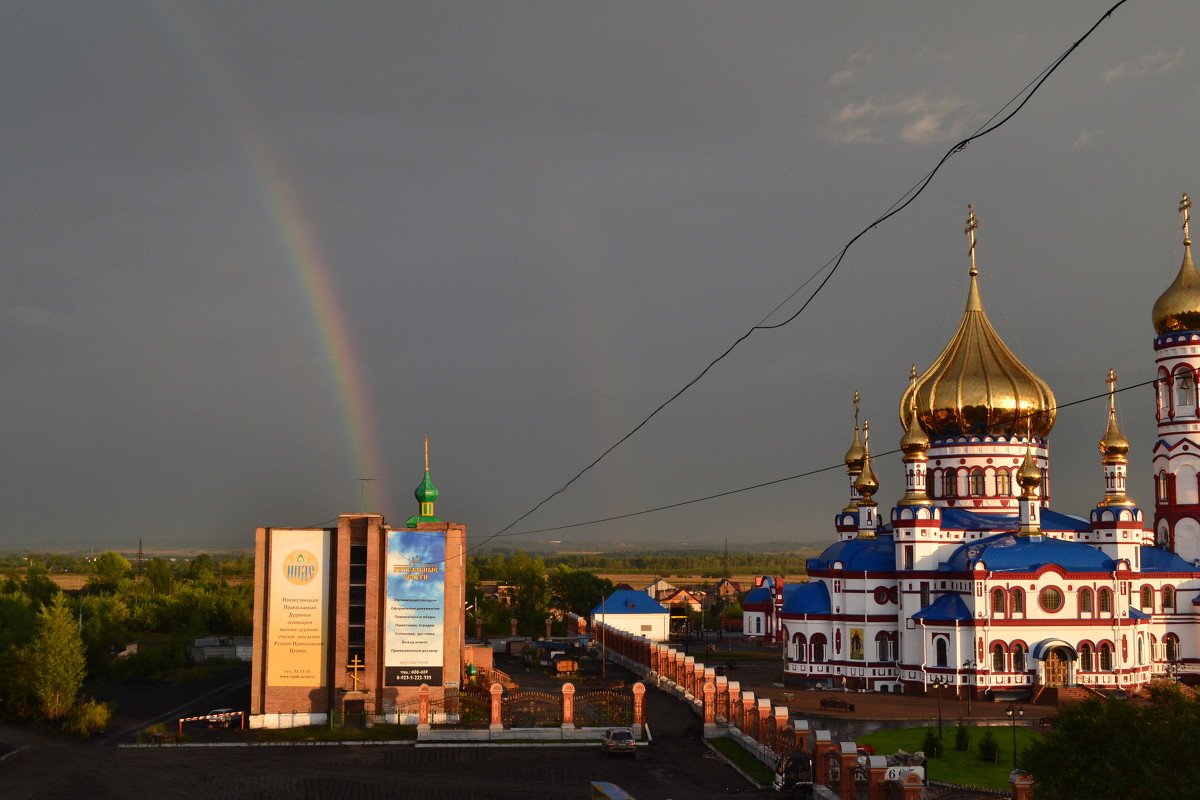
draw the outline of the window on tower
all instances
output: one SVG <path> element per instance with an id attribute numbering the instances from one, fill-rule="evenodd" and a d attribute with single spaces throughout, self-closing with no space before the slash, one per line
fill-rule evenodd
<path id="1" fill-rule="evenodd" d="M 953 497 L 957 496 L 956 471 L 952 469 L 947 469 L 942 476 L 942 493 L 944 497 Z"/>
<path id="2" fill-rule="evenodd" d="M 969 472 L 969 492 L 972 497 L 980 497 L 985 495 L 985 486 L 984 473 L 982 469 L 976 467 Z"/>
<path id="3" fill-rule="evenodd" d="M 1012 496 L 1011 473 L 1006 469 L 1000 468 L 996 473 L 996 492 L 997 496 Z"/>
<path id="4" fill-rule="evenodd" d="M 1190 371 L 1181 370 L 1175 374 L 1176 408 L 1185 407 L 1189 407 L 1194 404 L 1193 397 L 1193 383 L 1190 375 Z"/>

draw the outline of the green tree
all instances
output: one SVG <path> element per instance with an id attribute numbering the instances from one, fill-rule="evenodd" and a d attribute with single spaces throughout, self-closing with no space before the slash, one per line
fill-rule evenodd
<path id="1" fill-rule="evenodd" d="M 518 621 L 519 628 L 528 633 L 544 630 L 544 623 L 547 613 L 548 589 L 545 565 L 540 559 L 532 558 L 522 550 L 506 561 L 504 569 L 504 581 L 513 588 L 513 615 Z"/>
<path id="2" fill-rule="evenodd" d="M 78 630 L 78 624 L 65 597 L 58 595 L 38 613 L 37 631 L 33 640 L 24 650 L 21 660 L 23 684 L 36 701 L 38 714 L 43 718 L 54 721 L 63 718 L 73 705 L 85 676 L 85 660 L 83 646 Z"/>
<path id="3" fill-rule="evenodd" d="M 1054 719 L 1050 733 L 1025 751 L 1019 763 L 1034 776 L 1038 796 L 1051 797 L 1061 800 L 1112 800 L 1135 797 L 1141 800 L 1173 800 L 1194 795 L 1200 780 L 1200 759 L 1195 758 L 1189 745 L 1200 726 L 1200 701 L 1184 695 L 1175 683 L 1152 684 L 1148 706 L 1096 698 L 1061 708 Z"/>
<path id="4" fill-rule="evenodd" d="M 148 585 L 155 594 L 169 594 L 172 588 L 173 576 L 169 563 L 164 559 L 156 557 L 147 562 L 143 568 L 143 582 Z"/>
<path id="5" fill-rule="evenodd" d="M 585 615 L 612 591 L 612 582 L 586 570 L 573 568 L 560 564 L 551 571 L 548 577 L 548 584 L 551 605 L 565 613 Z"/>
<path id="6" fill-rule="evenodd" d="M 96 558 L 93 564 L 93 574 L 88 583 L 89 589 L 98 589 L 108 591 L 113 591 L 120 580 L 126 578 L 130 575 L 132 567 L 128 559 L 113 551 L 107 551 Z"/>
<path id="7" fill-rule="evenodd" d="M 206 553 L 202 553 L 191 560 L 188 570 L 188 578 L 199 583 L 209 582 L 213 579 L 215 572 L 215 565 L 211 556 Z"/>

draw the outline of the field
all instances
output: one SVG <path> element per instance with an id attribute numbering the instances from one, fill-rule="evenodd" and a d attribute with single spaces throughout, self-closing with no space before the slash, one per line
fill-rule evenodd
<path id="1" fill-rule="evenodd" d="M 945 725 L 943 757 L 928 759 L 926 771 L 927 780 L 998 789 L 1009 789 L 1008 777 L 1013 765 L 1013 730 L 1008 726 L 994 726 L 990 728 L 1000 747 L 998 762 L 988 763 L 979 759 L 979 745 L 988 727 L 970 726 L 971 750 L 964 752 L 954 750 L 956 726 Z M 910 753 L 922 750 L 926 731 L 938 729 L 924 727 L 886 730 L 859 738 L 856 743 L 873 745 L 878 755 L 888 755 L 902 749 Z M 1040 739 L 1040 735 L 1025 727 L 1016 727 L 1017 749 L 1021 751 Z"/>

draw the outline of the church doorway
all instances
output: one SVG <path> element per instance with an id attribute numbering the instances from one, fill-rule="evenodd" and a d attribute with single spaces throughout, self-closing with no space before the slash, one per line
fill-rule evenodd
<path id="1" fill-rule="evenodd" d="M 1045 685 L 1049 687 L 1064 686 L 1069 686 L 1069 667 L 1071 655 L 1064 647 L 1057 647 L 1050 650 L 1045 657 L 1044 668 Z"/>

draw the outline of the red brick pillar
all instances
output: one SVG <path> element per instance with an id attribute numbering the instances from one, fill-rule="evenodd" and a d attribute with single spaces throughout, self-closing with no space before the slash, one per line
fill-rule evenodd
<path id="1" fill-rule="evenodd" d="M 816 738 L 813 755 L 814 759 L 813 767 L 815 784 L 823 785 L 827 784 L 829 777 L 827 754 L 833 750 L 835 746 L 828 731 L 816 731 Z"/>
<path id="2" fill-rule="evenodd" d="M 788 734 L 789 710 L 787 706 L 775 706 L 772 711 L 774 725 L 777 741 L 781 742 L 785 742 Z"/>
<path id="3" fill-rule="evenodd" d="M 574 702 L 575 688 L 572 683 L 568 682 L 563 684 L 562 689 L 562 702 L 563 716 L 562 729 L 574 729 L 573 715 L 574 713 Z"/>
<path id="4" fill-rule="evenodd" d="M 552 618 L 548 617 L 545 621 L 546 625 L 546 637 L 548 641 L 551 638 L 552 634 Z"/>
<path id="5" fill-rule="evenodd" d="M 715 698 L 716 707 L 719 711 L 723 710 L 722 716 L 728 719 L 728 701 L 729 697 L 728 690 L 728 679 L 724 676 L 718 676 L 713 681 L 716 689 Z"/>
<path id="6" fill-rule="evenodd" d="M 749 691 L 744 691 L 741 696 L 742 704 L 742 717 L 739 726 L 743 732 L 755 738 L 754 733 L 754 725 L 757 716 L 755 706 L 755 696 L 753 692 Z"/>
<path id="7" fill-rule="evenodd" d="M 517 634 L 517 628 L 518 622 L 516 618 L 512 618 L 510 621 L 511 631 L 511 636 L 516 638 Z"/>
<path id="8" fill-rule="evenodd" d="M 702 663 L 697 663 L 693 665 L 692 683 L 694 687 L 693 696 L 699 700 L 705 680 L 705 670 Z"/>
<path id="9" fill-rule="evenodd" d="M 705 682 L 702 689 L 703 697 L 703 722 L 706 727 L 715 726 L 716 685 L 710 682 Z"/>
<path id="10" fill-rule="evenodd" d="M 418 715 L 418 724 L 428 730 L 430 723 L 430 686 L 423 684 L 418 689 L 419 712 Z"/>
<path id="11" fill-rule="evenodd" d="M 916 773 L 909 773 L 904 776 L 902 787 L 902 796 L 903 800 L 921 800 L 924 787 L 924 782 Z"/>
<path id="12" fill-rule="evenodd" d="M 1032 800 L 1033 796 L 1033 782 L 1032 778 L 1028 773 L 1018 770 L 1010 773 L 1009 781 L 1012 788 L 1012 794 L 1013 800 Z"/>
<path id="13" fill-rule="evenodd" d="M 759 742 L 765 744 L 768 738 L 768 729 L 771 724 L 771 702 L 769 698 L 759 698 L 756 702 L 755 710 L 756 722 L 756 726 L 755 739 Z"/>
<path id="14" fill-rule="evenodd" d="M 645 709 L 644 698 L 646 689 L 644 683 L 638 682 L 632 686 L 633 702 L 633 723 L 635 734 L 640 737 L 642 729 L 645 724 Z"/>
<path id="15" fill-rule="evenodd" d="M 873 755 L 868 757 L 868 761 L 870 773 L 868 793 L 868 800 L 886 800 L 886 795 L 884 789 L 884 783 L 886 779 L 887 768 L 886 757 Z"/>
<path id="16" fill-rule="evenodd" d="M 685 692 L 692 695 L 694 697 L 697 693 L 697 688 L 695 684 L 695 658 L 689 655 L 684 657 L 683 666 L 683 675 Z"/>
<path id="17" fill-rule="evenodd" d="M 493 683 L 490 688 L 491 704 L 491 713 L 490 730 L 503 730 L 502 700 L 503 688 L 500 683 Z"/>
<path id="18" fill-rule="evenodd" d="M 677 686 L 681 684 L 684 678 L 684 667 L 685 655 L 681 652 L 675 650 L 674 654 L 672 670 L 672 680 Z"/>
<path id="19" fill-rule="evenodd" d="M 839 756 L 840 766 L 840 793 L 843 798 L 855 798 L 855 789 L 854 769 L 857 759 L 857 745 L 853 742 L 841 742 Z"/>

